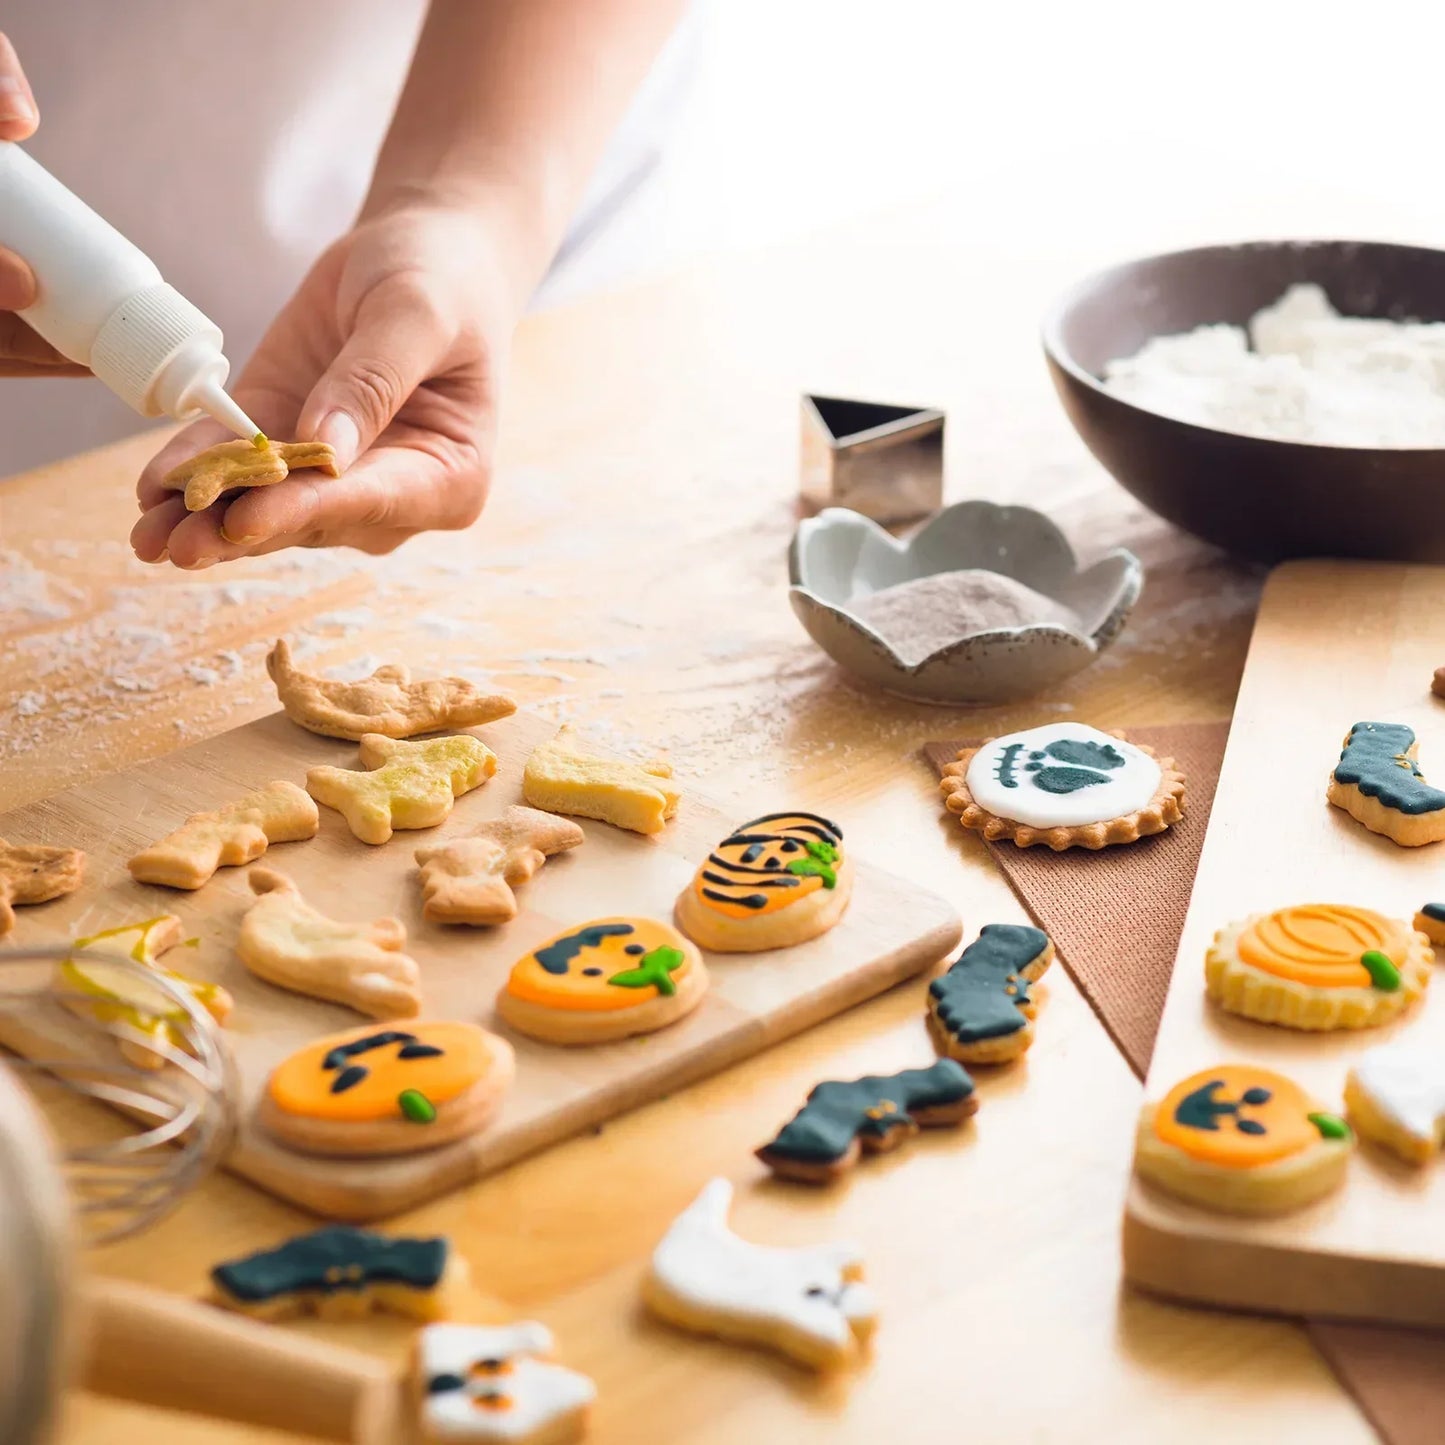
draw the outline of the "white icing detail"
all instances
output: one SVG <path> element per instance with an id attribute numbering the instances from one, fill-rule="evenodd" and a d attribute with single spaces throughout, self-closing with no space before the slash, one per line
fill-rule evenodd
<path id="1" fill-rule="evenodd" d="M 966 770 L 966 786 L 977 804 L 992 814 L 1037 828 L 1080 826 L 1126 816 L 1147 806 L 1159 788 L 1162 774 L 1157 762 L 1134 746 L 1082 723 L 1064 721 L 1000 737 L 977 751 Z M 1037 760 L 1044 768 L 1077 766 L 1056 758 L 1031 759 L 1031 753 L 1043 751 L 1049 744 L 1067 740 L 1111 748 L 1125 759 L 1123 767 L 1091 769 L 1103 780 L 1070 793 L 1052 794 L 1036 786 L 1027 764 Z M 1017 745 L 1010 773 L 1015 786 L 1005 788 L 998 774 L 1007 749 Z"/>
<path id="2" fill-rule="evenodd" d="M 421 1329 L 417 1350 L 425 1438 L 438 1441 L 504 1442 L 523 1441 L 596 1399 L 596 1387 L 588 1377 L 536 1356 L 550 1352 L 554 1344 L 549 1331 L 537 1322 L 526 1322 L 502 1327 L 450 1323 L 432 1324 Z M 438 1375 L 457 1375 L 467 1382 L 463 1389 L 428 1393 L 427 1384 Z M 506 1360 L 511 1367 L 506 1373 L 470 1375 L 473 1366 L 483 1360 Z M 475 1402 L 494 1390 L 504 1392 L 512 1402 L 509 1408 L 492 1410 Z"/>
<path id="3" fill-rule="evenodd" d="M 1445 1047 L 1430 1047 L 1407 1043 L 1376 1048 L 1364 1055 L 1354 1069 L 1356 1083 L 1368 1095 L 1380 1112 L 1421 1141 L 1439 1145 L 1445 1117 Z"/>
<path id="4" fill-rule="evenodd" d="M 840 1348 L 847 1346 L 853 1333 L 849 1321 L 871 1321 L 877 1313 L 874 1298 L 868 1287 L 848 1277 L 861 1266 L 861 1254 L 853 1245 L 835 1244 L 796 1248 L 763 1247 L 738 1238 L 727 1225 L 733 1191 L 730 1182 L 720 1177 L 709 1182 L 691 1206 L 678 1216 L 652 1256 L 652 1270 L 659 1284 L 675 1297 L 702 1310 L 719 1312 L 764 1326 L 777 1323 L 798 1334 Z"/>

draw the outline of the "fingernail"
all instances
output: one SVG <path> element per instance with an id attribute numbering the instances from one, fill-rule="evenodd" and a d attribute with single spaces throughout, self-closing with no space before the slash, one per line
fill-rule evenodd
<path id="1" fill-rule="evenodd" d="M 168 548 L 164 548 L 158 555 L 152 558 L 141 557 L 137 552 L 137 559 L 149 565 L 159 565 L 165 563 L 169 560 L 169 553 Z"/>
<path id="2" fill-rule="evenodd" d="M 29 124 L 37 123 L 38 115 L 33 102 L 19 81 L 13 76 L 0 76 L 0 122 L 14 121 Z"/>
<path id="3" fill-rule="evenodd" d="M 185 570 L 202 570 L 215 565 L 219 560 L 219 558 L 207 556 L 198 558 L 191 563 L 185 566 Z"/>
<path id="4" fill-rule="evenodd" d="M 349 414 L 338 410 L 327 414 L 317 428 L 316 440 L 329 444 L 336 452 L 339 465 L 343 470 L 353 462 L 359 449 L 360 438 L 357 424 Z"/>
<path id="5" fill-rule="evenodd" d="M 255 545 L 267 539 L 266 534 L 260 533 L 237 534 L 232 532 L 223 523 L 222 530 L 223 538 L 234 545 L 246 546 Z"/>

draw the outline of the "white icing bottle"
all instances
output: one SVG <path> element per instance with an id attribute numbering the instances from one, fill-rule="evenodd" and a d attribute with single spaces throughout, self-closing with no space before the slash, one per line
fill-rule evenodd
<path id="1" fill-rule="evenodd" d="M 66 358 L 87 366 L 113 392 L 143 416 L 168 415 L 181 421 L 206 413 L 246 440 L 256 438 L 259 430 L 223 389 L 230 370 L 220 328 L 161 278 L 155 264 L 15 143 L 0 141 L 0 244 L 21 256 L 35 273 L 39 293 L 35 304 L 16 313 Z"/>

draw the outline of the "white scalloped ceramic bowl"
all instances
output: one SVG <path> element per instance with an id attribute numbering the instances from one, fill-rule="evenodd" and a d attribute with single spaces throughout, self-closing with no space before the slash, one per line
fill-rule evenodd
<path id="1" fill-rule="evenodd" d="M 835 661 L 860 679 L 893 694 L 941 704 L 997 704 L 1043 694 L 1093 662 L 1116 639 L 1140 593 L 1144 569 L 1132 553 L 1118 548 L 1084 571 L 1063 533 L 1047 516 L 1030 508 L 970 500 L 945 508 L 908 539 L 900 541 L 860 514 L 831 508 L 801 523 L 790 548 L 790 601 L 805 630 Z M 847 609 L 852 601 L 888 587 L 933 574 L 974 568 L 1002 573 L 1066 605 L 1081 618 L 1081 630 L 1051 623 L 986 631 L 959 638 L 910 666 L 881 637 Z"/>

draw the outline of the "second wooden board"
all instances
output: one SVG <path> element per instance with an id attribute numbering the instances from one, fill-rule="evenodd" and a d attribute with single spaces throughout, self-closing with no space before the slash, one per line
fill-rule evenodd
<path id="1" fill-rule="evenodd" d="M 1356 721 L 1404 722 L 1418 734 L 1422 771 L 1445 775 L 1445 704 L 1428 690 L 1435 666 L 1445 663 L 1445 568 L 1321 561 L 1288 564 L 1273 573 L 1262 600 L 1209 829 L 1147 1083 L 1146 1097 L 1153 1102 L 1194 1071 L 1229 1062 L 1254 1062 L 1298 1080 L 1330 1108 L 1341 1111 L 1345 1074 L 1367 1049 L 1406 1038 L 1445 1050 L 1445 983 L 1440 966 L 1424 1001 L 1388 1027 L 1318 1034 L 1260 1024 L 1219 1011 L 1204 996 L 1204 958 L 1215 931 L 1236 918 L 1302 902 L 1358 904 L 1407 922 L 1425 901 L 1445 898 L 1445 843 L 1408 850 L 1368 831 L 1324 797 L 1346 733 Z M 1310 1209 L 1271 1219 L 1241 1219 L 1202 1211 L 1134 1181 L 1128 1200 L 1124 1236 L 1126 1273 L 1134 1282 L 1168 1294 L 1218 1305 L 1423 1325 L 1445 1325 L 1445 1164 L 1412 1167 L 1361 1139 L 1343 1189 Z"/>
<path id="2" fill-rule="evenodd" d="M 82 847 L 89 856 L 87 883 L 70 898 L 20 912 L 9 946 L 50 946 L 158 914 L 176 912 L 199 945 L 175 966 L 190 977 L 221 981 L 236 999 L 225 1033 L 239 1064 L 241 1128 L 229 1167 L 282 1197 L 332 1217 L 363 1222 L 399 1212 L 741 1059 L 934 966 L 960 941 L 957 910 L 937 895 L 861 863 L 851 907 L 831 933 L 791 949 L 751 955 L 705 955 L 712 988 L 699 1010 L 657 1034 L 608 1045 L 564 1050 L 513 1034 L 495 1018 L 493 1000 L 511 965 L 548 935 L 610 913 L 670 918 L 674 901 L 701 859 L 746 816 L 700 800 L 686 783 L 678 818 L 656 839 L 589 822 L 583 847 L 550 861 L 519 893 L 520 916 L 498 929 L 445 928 L 422 920 L 415 847 L 464 834 L 519 800 L 523 765 L 532 748 L 555 731 L 550 723 L 521 714 L 480 732 L 500 758 L 497 777 L 461 800 L 441 828 L 399 834 L 381 848 L 358 843 L 337 813 L 323 807 L 321 833 L 309 842 L 272 846 L 264 862 L 294 879 L 309 903 L 336 918 L 355 921 L 392 913 L 408 925 L 408 951 L 422 967 L 426 1017 L 474 1020 L 507 1035 L 517 1051 L 517 1081 L 498 1119 L 482 1133 L 447 1147 L 383 1159 L 322 1159 L 284 1149 L 252 1124 L 256 1100 L 272 1067 L 307 1042 L 366 1022 L 350 1010 L 277 989 L 249 974 L 232 953 L 241 917 L 252 900 L 244 869 L 225 869 L 194 894 L 138 885 L 126 874 L 126 859 L 198 810 L 213 808 L 275 779 L 304 780 L 307 768 L 322 763 L 356 766 L 356 746 L 310 735 L 277 714 L 159 760 L 0 816 L 0 838 Z M 84 1034 L 58 1007 L 41 1028 L 0 1017 L 0 1041 L 32 1055 L 74 1057 L 86 1047 Z"/>

